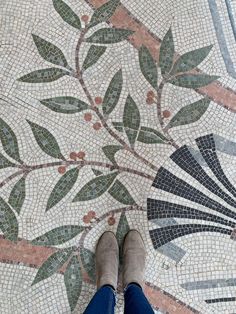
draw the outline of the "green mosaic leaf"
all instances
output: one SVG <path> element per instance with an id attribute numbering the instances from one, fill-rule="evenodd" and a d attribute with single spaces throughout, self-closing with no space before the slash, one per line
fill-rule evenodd
<path id="1" fill-rule="evenodd" d="M 81 24 L 80 19 L 75 13 L 64 1 L 60 0 L 53 0 L 53 4 L 55 9 L 59 15 L 60 15 L 63 20 L 73 27 L 77 29 L 81 29 Z"/>
<path id="2" fill-rule="evenodd" d="M 207 86 L 208 85 L 219 78 L 221 77 L 217 76 L 213 76 L 205 74 L 199 74 L 195 75 L 189 74 L 183 74 L 185 75 L 180 75 L 168 81 L 170 83 L 177 86 L 181 87 L 190 88 L 195 88 L 193 89 L 199 88 L 203 86 Z"/>
<path id="3" fill-rule="evenodd" d="M 195 122 L 201 118 L 208 108 L 210 101 L 209 99 L 204 98 L 184 107 L 177 112 L 177 113 L 171 120 L 167 126 L 167 128 L 170 128 Z"/>
<path id="4" fill-rule="evenodd" d="M 38 237 L 32 240 L 31 242 L 33 245 L 46 246 L 50 246 L 59 245 L 64 243 L 74 238 L 75 237 L 84 230 L 84 227 L 75 225 L 65 225 L 53 229 Z"/>
<path id="5" fill-rule="evenodd" d="M 91 280 L 91 281 L 95 283 L 96 279 L 96 273 L 95 258 L 95 254 L 89 250 L 85 248 L 80 248 L 80 256 L 82 263 L 83 266 L 88 275 Z"/>
<path id="6" fill-rule="evenodd" d="M 18 222 L 16 217 L 14 213 L 8 204 L 0 197 L 0 229 L 3 233 L 6 239 L 16 242 L 18 237 Z"/>
<path id="7" fill-rule="evenodd" d="M 100 196 L 107 191 L 118 174 L 118 172 L 114 172 L 106 175 L 102 175 L 95 178 L 91 180 L 78 192 L 73 201 L 73 202 L 80 201 L 85 201 L 94 199 Z"/>
<path id="8" fill-rule="evenodd" d="M 0 118 L 0 139 L 2 143 L 3 148 L 7 155 L 19 162 L 21 162 L 20 156 L 19 153 L 18 142 L 15 134 L 11 128 L 5 121 Z"/>
<path id="9" fill-rule="evenodd" d="M 139 132 L 137 140 L 140 142 L 148 144 L 151 144 L 164 143 L 168 142 L 168 139 L 163 135 L 161 133 L 154 129 L 147 127 L 141 127 L 140 131 Z"/>
<path id="10" fill-rule="evenodd" d="M 31 286 L 43 280 L 48 278 L 57 272 L 65 263 L 70 257 L 71 254 L 73 250 L 72 248 L 67 248 L 56 252 L 51 255 L 41 266 L 38 270 L 38 271 Z"/>
<path id="11" fill-rule="evenodd" d="M 18 145 L 17 139 L 15 134 L 11 128 L 5 121 L 0 118 L 0 137 L 4 151 L 6 152 L 6 154 L 17 161 L 22 162 L 20 158 L 19 150 Z"/>
<path id="12" fill-rule="evenodd" d="M 50 156 L 56 158 L 65 160 L 61 152 L 58 144 L 54 136 L 45 128 L 39 125 L 28 120 L 26 120 L 29 124 L 31 128 L 35 138 L 38 144 L 43 151 Z"/>
<path id="13" fill-rule="evenodd" d="M 64 67 L 68 67 L 68 64 L 65 57 L 63 53 L 58 47 L 51 43 L 36 35 L 32 34 L 33 39 L 40 55 L 43 58 L 47 61 L 56 65 L 62 66 Z"/>
<path id="14" fill-rule="evenodd" d="M 125 130 L 126 134 L 131 145 L 132 146 L 134 145 L 138 132 L 140 125 L 140 115 L 139 110 L 136 104 L 130 95 L 127 96 L 129 97 L 127 97 L 124 109 L 123 118 L 123 123 Z"/>
<path id="15" fill-rule="evenodd" d="M 8 160 L 5 156 L 0 153 L 0 169 L 3 169 L 9 167 L 13 167 L 16 165 L 14 164 Z M 1 130 L 0 133 L 1 135 Z"/>
<path id="16" fill-rule="evenodd" d="M 197 67 L 207 56 L 210 52 L 213 46 L 214 45 L 210 45 L 205 47 L 188 52 L 179 57 L 179 58 L 175 63 L 171 72 L 171 74 L 173 74 L 181 72 L 186 72 L 191 70 Z"/>
<path id="17" fill-rule="evenodd" d="M 120 218 L 116 233 L 116 236 L 119 246 L 121 246 L 123 242 L 125 236 L 130 229 L 125 213 L 123 212 L 120 217 Z"/>
<path id="18" fill-rule="evenodd" d="M 84 102 L 79 99 L 73 97 L 65 96 L 61 96 L 63 97 L 58 97 L 40 100 L 40 103 L 44 105 L 48 108 L 56 112 L 68 114 L 71 114 L 83 111 L 84 110 L 89 108 L 88 104 Z"/>
<path id="19" fill-rule="evenodd" d="M 123 122 L 112 122 L 113 127 L 118 131 L 120 132 L 124 132 L 124 127 Z"/>
<path id="20" fill-rule="evenodd" d="M 111 28 L 102 28 L 93 33 L 90 37 L 86 39 L 87 42 L 104 44 L 108 44 L 117 43 L 126 39 L 131 35 L 135 32 L 134 31 L 125 29 Z"/>
<path id="21" fill-rule="evenodd" d="M 157 87 L 157 67 L 156 63 L 148 49 L 143 44 L 139 50 L 139 62 L 142 74 L 151 85 L 152 87 L 156 89 Z"/>
<path id="22" fill-rule="evenodd" d="M 115 159 L 115 155 L 119 150 L 123 149 L 123 147 L 118 145 L 106 145 L 108 146 L 104 146 L 102 149 L 105 155 L 112 163 L 116 163 Z"/>
<path id="23" fill-rule="evenodd" d="M 14 186 L 10 194 L 9 199 L 8 201 L 12 208 L 14 208 L 18 214 L 19 214 L 24 202 L 25 198 L 25 193 L 26 195 L 25 188 L 25 179 L 23 176 Z"/>
<path id="24" fill-rule="evenodd" d="M 82 69 L 85 70 L 87 69 L 96 63 L 99 59 L 105 52 L 106 51 L 106 47 L 104 46 L 99 46 L 91 45 L 91 47 L 90 47 L 86 57 L 83 63 Z"/>
<path id="25" fill-rule="evenodd" d="M 114 184 L 112 186 L 108 191 L 111 196 L 121 203 L 127 205 L 134 205 L 135 203 L 134 199 L 132 197 L 127 189 L 119 180 L 115 180 Z"/>
<path id="26" fill-rule="evenodd" d="M 117 7 L 120 3 L 120 1 L 118 0 L 111 0 L 104 4 L 94 11 L 94 13 L 89 24 L 89 27 L 92 27 L 102 22 L 106 22 L 114 13 Z"/>
<path id="27" fill-rule="evenodd" d="M 99 176 L 100 175 L 104 173 L 96 169 L 92 168 L 92 170 L 95 176 Z"/>
<path id="28" fill-rule="evenodd" d="M 59 180 L 56 184 L 51 193 L 48 200 L 46 210 L 47 211 L 54 206 L 59 202 L 67 195 L 74 185 L 77 180 L 79 172 L 78 168 L 76 167 L 66 172 Z"/>
<path id="29" fill-rule="evenodd" d="M 174 44 L 173 36 L 171 28 L 170 28 L 164 37 L 162 43 L 161 42 L 159 61 L 159 67 L 160 65 L 162 75 L 168 74 L 170 71 L 172 67 L 174 56 L 175 49 Z"/>
<path id="30" fill-rule="evenodd" d="M 111 113 L 113 111 L 117 104 L 118 103 L 122 88 L 123 80 L 122 76 L 122 72 L 120 69 L 113 77 L 106 91 L 103 101 L 102 109 L 104 114 L 107 115 Z"/>
<path id="31" fill-rule="evenodd" d="M 82 289 L 82 285 L 83 281 L 82 280 L 82 276 L 81 267 L 77 256 L 72 256 L 72 257 L 68 265 L 64 274 L 64 281 L 66 288 L 67 296 L 71 311 L 75 309 L 77 303 Z"/>
<path id="32" fill-rule="evenodd" d="M 66 75 L 67 75 L 71 74 L 69 72 L 62 69 L 56 68 L 47 68 L 45 69 L 37 70 L 23 76 L 16 80 L 23 82 L 30 83 L 42 83 L 51 82 L 56 80 Z"/>
<path id="33" fill-rule="evenodd" d="M 119 256 L 120 264 L 122 264 L 123 260 L 122 255 L 123 257 L 122 251 L 123 247 L 123 243 L 125 236 L 128 232 L 130 229 L 125 213 L 123 212 L 120 217 L 119 223 L 117 228 L 116 235 L 117 240 L 119 247 Z"/>

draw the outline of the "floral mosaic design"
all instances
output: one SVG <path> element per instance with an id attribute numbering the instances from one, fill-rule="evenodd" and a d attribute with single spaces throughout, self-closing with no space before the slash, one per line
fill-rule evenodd
<path id="1" fill-rule="evenodd" d="M 20 240 L 18 234 L 18 223 L 22 207 L 27 196 L 26 190 L 27 178 L 31 175 L 46 168 L 57 169 L 60 176 L 50 193 L 45 210 L 45 214 L 49 212 L 66 197 L 69 196 L 80 176 L 82 170 L 93 171 L 93 178 L 83 185 L 69 201 L 73 203 L 91 201 L 107 194 L 120 204 L 119 208 L 110 210 L 99 216 L 93 209 L 89 210 L 78 225 L 65 225 L 52 229 L 28 242 L 31 246 L 52 248 L 53 252 L 40 266 L 31 284 L 33 286 L 59 272 L 63 273 L 64 283 L 71 312 L 75 311 L 84 283 L 95 283 L 94 253 L 84 245 L 85 238 L 103 221 L 112 227 L 117 221 L 117 214 L 120 214 L 116 234 L 120 247 L 124 236 L 130 227 L 126 214 L 130 212 L 146 212 L 146 207 L 138 202 L 123 178 L 131 174 L 149 181 L 152 186 L 200 203 L 226 216 L 225 218 L 171 202 L 148 198 L 147 202 L 147 220 L 173 218 L 198 219 L 217 222 L 225 227 L 215 227 L 206 225 L 190 224 L 183 225 L 177 224 L 149 230 L 154 250 L 178 238 L 190 234 L 208 231 L 217 232 L 229 235 L 234 239 L 235 213 L 211 199 L 181 179 L 175 177 L 163 167 L 160 168 L 135 149 L 138 142 L 148 147 L 156 144 L 160 147 L 171 147 L 175 152 L 171 154 L 170 159 L 212 192 L 216 194 L 231 206 L 235 207 L 235 190 L 220 166 L 215 150 L 217 135 L 207 135 L 196 140 L 201 157 L 229 192 L 231 196 L 223 191 L 206 173 L 191 149 L 186 146 L 178 146 L 176 127 L 194 124 L 204 116 L 211 102 L 210 96 L 203 96 L 198 100 L 187 104 L 174 115 L 167 109 L 163 110 L 163 92 L 172 86 L 181 88 L 182 92 L 203 88 L 218 80 L 220 76 L 210 75 L 199 70 L 198 66 L 211 54 L 212 44 L 178 55 L 175 49 L 175 43 L 179 40 L 173 36 L 171 27 L 163 38 L 158 59 L 147 46 L 143 45 L 138 49 L 139 68 L 149 87 L 146 97 L 146 105 L 155 108 L 158 127 L 154 128 L 148 125 L 140 110 L 140 104 L 136 103 L 132 94 L 128 94 L 124 103 L 122 119 L 118 120 L 112 116 L 114 111 L 120 104 L 120 97 L 125 85 L 122 68 L 115 72 L 104 94 L 94 96 L 84 78 L 88 69 L 92 67 L 104 57 L 107 49 L 112 49 L 112 45 L 132 38 L 134 30 L 103 25 L 113 16 L 120 5 L 120 1 L 111 0 L 95 9 L 92 16 L 84 15 L 80 16 L 63 0 L 53 0 L 54 14 L 59 16 L 63 22 L 76 29 L 79 35 L 74 54 L 74 66 L 67 61 L 67 51 L 45 38 L 32 33 L 32 40 L 38 53 L 45 62 L 52 64 L 19 76 L 16 80 L 21 84 L 51 83 L 67 76 L 79 83 L 86 98 L 82 100 L 73 96 L 59 94 L 52 98 L 39 99 L 41 105 L 60 115 L 72 116 L 79 113 L 79 118 L 98 132 L 105 131 L 112 137 L 112 142 L 102 147 L 102 151 L 107 161 L 90 159 L 85 151 L 70 151 L 67 156 L 63 154 L 52 123 L 51 129 L 27 119 L 28 129 L 37 144 L 48 157 L 47 163 L 28 164 L 24 162 L 14 130 L 14 126 L 8 124 L 4 119 L 0 118 L 0 136 L 3 150 L 0 155 L 0 169 L 15 168 L 14 172 L 0 183 L 1 187 L 6 186 L 13 180 L 18 180 L 10 192 L 9 199 L 0 198 L 1 217 L 0 228 L 6 240 L 16 243 Z M 117 161 L 116 154 L 122 150 L 131 156 L 133 165 L 139 160 L 140 167 L 131 167 Z M 57 248 L 80 235 L 77 245 Z M 83 54 L 84 45 L 90 45 L 85 57 L 81 58 Z M 154 284 L 149 283 L 153 289 L 158 289 Z M 215 302 L 206 299 L 206 303 Z"/>

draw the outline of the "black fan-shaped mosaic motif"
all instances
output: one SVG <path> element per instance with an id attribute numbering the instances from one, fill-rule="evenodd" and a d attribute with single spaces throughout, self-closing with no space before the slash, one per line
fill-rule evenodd
<path id="1" fill-rule="evenodd" d="M 152 222 L 164 220 L 168 222 L 164 224 L 159 223 L 159 228 L 150 230 L 150 235 L 154 248 L 158 250 L 169 242 L 177 238 L 196 233 L 203 232 L 209 232 L 225 234 L 234 238 L 236 219 L 236 189 L 227 177 L 224 172 L 217 155 L 217 150 L 231 155 L 235 155 L 235 148 L 236 144 L 216 135 L 211 134 L 195 139 L 200 153 L 193 154 L 194 151 L 185 145 L 181 147 L 170 156 L 170 159 L 180 168 L 185 172 L 200 183 L 204 188 L 203 190 L 207 189 L 210 193 L 205 193 L 184 180 L 165 167 L 161 167 L 158 172 L 152 186 L 158 190 L 163 190 L 183 199 L 193 202 L 206 208 L 206 211 L 186 206 L 178 201 L 178 204 L 171 202 L 170 198 L 165 200 L 149 198 L 147 200 L 147 212 L 148 220 Z M 205 167 L 209 167 L 212 172 L 212 177 L 205 171 Z M 211 197 L 212 193 L 224 202 L 219 202 Z M 172 220 L 178 218 L 178 224 L 173 224 Z M 207 224 L 206 222 L 217 223 L 217 226 L 212 224 Z M 205 221 L 204 224 L 199 223 L 199 219 Z M 179 222 L 184 218 L 184 223 Z M 189 219 L 190 223 L 185 223 Z M 192 222 L 196 220 L 196 224 Z M 231 150 L 228 149 L 229 145 Z M 204 167 L 202 165 L 204 161 Z"/>

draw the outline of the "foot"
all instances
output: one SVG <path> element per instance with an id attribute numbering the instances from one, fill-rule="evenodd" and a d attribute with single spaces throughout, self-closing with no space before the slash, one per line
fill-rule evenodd
<path id="1" fill-rule="evenodd" d="M 119 249 L 117 241 L 114 233 L 109 231 L 103 233 L 103 234 L 98 241 L 96 249 L 96 275 L 97 289 L 105 285 L 111 285 L 116 291 L 118 278 L 119 254 Z"/>
<path id="2" fill-rule="evenodd" d="M 123 287 L 125 288 L 128 284 L 133 282 L 139 284 L 143 289 L 144 279 L 144 274 L 145 264 L 146 252 L 143 240 L 140 233 L 136 230 L 130 230 L 127 234 L 124 240 L 123 249 Z"/>

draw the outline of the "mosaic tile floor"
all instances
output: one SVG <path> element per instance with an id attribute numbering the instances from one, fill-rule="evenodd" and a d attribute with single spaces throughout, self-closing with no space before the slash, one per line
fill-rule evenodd
<path id="1" fill-rule="evenodd" d="M 94 292 L 94 250 L 97 239 L 106 230 L 114 230 L 120 245 L 127 230 L 137 227 L 142 233 L 148 250 L 145 292 L 156 313 L 184 314 L 199 313 L 236 313 L 236 244 L 236 212 L 236 118 L 236 28 L 235 24 L 236 0 L 147 0 L 143 1 L 129 0 L 64 0 L 1 0 L 0 5 L 1 18 L 0 71 L 1 110 L 0 121 L 0 230 L 0 314 L 82 313 Z M 119 291 L 116 313 L 123 313 L 123 298 Z"/>

